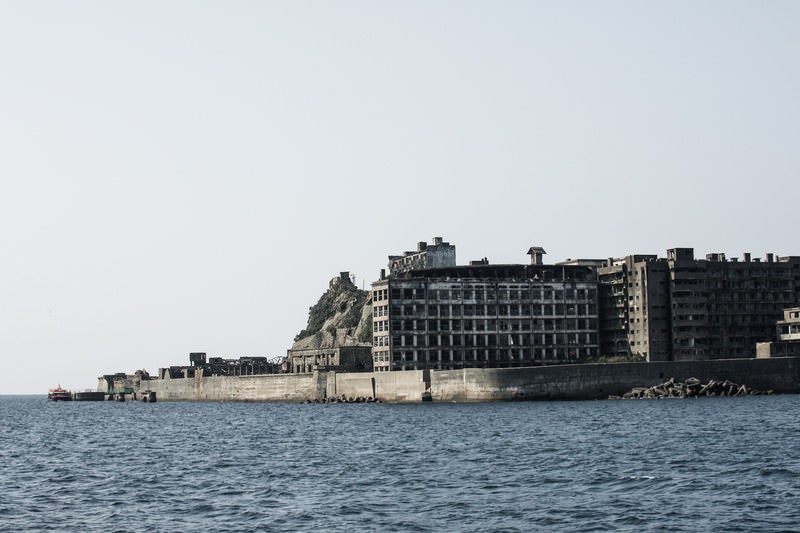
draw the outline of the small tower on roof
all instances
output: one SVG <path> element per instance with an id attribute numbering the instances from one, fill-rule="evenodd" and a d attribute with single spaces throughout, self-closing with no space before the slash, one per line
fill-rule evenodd
<path id="1" fill-rule="evenodd" d="M 532 247 L 528 250 L 527 254 L 531 256 L 531 265 L 543 265 L 543 256 L 547 252 L 541 247 Z"/>

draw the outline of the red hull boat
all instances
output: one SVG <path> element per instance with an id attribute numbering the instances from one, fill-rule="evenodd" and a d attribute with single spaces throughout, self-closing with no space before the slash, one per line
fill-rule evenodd
<path id="1" fill-rule="evenodd" d="M 71 401 L 72 397 L 71 393 L 67 390 L 63 389 L 60 386 L 54 389 L 50 389 L 48 392 L 48 400 L 57 401 Z"/>

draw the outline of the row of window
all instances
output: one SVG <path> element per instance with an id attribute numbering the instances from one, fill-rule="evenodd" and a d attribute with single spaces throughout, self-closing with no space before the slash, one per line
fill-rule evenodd
<path id="1" fill-rule="evenodd" d="M 392 336 L 392 347 L 396 349 L 409 346 L 420 347 L 454 346 L 481 347 L 514 346 L 583 345 L 590 345 L 597 344 L 598 340 L 597 334 L 592 332 L 560 332 L 558 333 L 515 334 L 470 334 L 440 335 L 436 334 L 418 335 L 400 335 Z M 375 346 L 387 346 L 382 344 L 387 337 L 379 337 L 374 337 Z"/>
<path id="2" fill-rule="evenodd" d="M 379 289 L 373 291 L 373 302 L 388 300 L 388 289 Z"/>
<path id="3" fill-rule="evenodd" d="M 374 336 L 373 339 L 373 346 L 389 346 L 389 339 L 388 335 L 381 335 L 379 336 Z"/>
<path id="4" fill-rule="evenodd" d="M 597 347 L 543 347 L 539 348 L 475 349 L 440 350 L 411 350 L 397 351 L 391 359 L 393 363 L 440 362 L 458 362 L 481 361 L 485 362 L 523 360 L 576 360 L 581 357 L 592 357 L 597 355 L 598 351 Z M 375 355 L 381 363 L 388 360 L 388 354 Z"/>
<path id="5" fill-rule="evenodd" d="M 373 355 L 373 361 L 382 362 L 389 362 L 390 360 L 390 356 L 388 351 L 383 351 L 385 352 L 374 352 Z"/>
<path id="6" fill-rule="evenodd" d="M 505 289 L 498 289 L 490 287 L 458 289 L 442 289 L 418 287 L 414 288 L 403 288 L 395 287 L 391 289 L 391 300 L 417 300 L 460 301 L 464 300 L 487 301 L 496 300 L 509 301 L 544 301 L 562 301 L 567 300 L 594 301 L 597 295 L 596 288 L 555 288 L 522 286 L 517 288 Z"/>
<path id="7" fill-rule="evenodd" d="M 415 331 L 413 332 L 438 331 L 458 332 L 463 331 L 544 331 L 567 330 L 596 330 L 598 321 L 595 317 L 587 318 L 518 319 L 444 319 L 392 320 L 390 330 L 394 332 Z"/>
<path id="8" fill-rule="evenodd" d="M 481 305 L 468 304 L 460 305 L 433 305 L 417 304 L 391 305 L 390 316 L 394 317 L 403 316 L 407 317 L 416 316 L 441 317 L 473 317 L 511 316 L 518 317 L 541 316 L 591 316 L 597 314 L 597 305 L 593 303 L 585 304 L 521 304 Z"/>

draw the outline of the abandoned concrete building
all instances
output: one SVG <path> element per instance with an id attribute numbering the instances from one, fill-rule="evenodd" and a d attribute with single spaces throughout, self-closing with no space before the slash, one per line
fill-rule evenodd
<path id="1" fill-rule="evenodd" d="M 665 260 L 653 255 L 632 255 L 619 259 L 610 259 L 598 268 L 600 303 L 600 350 L 603 355 L 614 356 L 624 356 L 637 355 L 651 361 L 669 361 L 671 352 L 670 309 L 668 289 L 668 266 Z"/>
<path id="2" fill-rule="evenodd" d="M 776 327 L 777 337 L 778 341 L 766 342 L 761 342 L 757 344 L 757 357 L 762 358 L 796 356 L 800 354 L 800 307 L 792 307 L 784 310 L 784 316 L 782 320 L 777 321 Z"/>
<path id="3" fill-rule="evenodd" d="M 327 348 L 307 349 L 297 349 L 289 350 L 282 366 L 282 371 L 289 373 L 304 373 L 316 370 L 327 370 L 357 372 L 372 371 L 372 348 L 368 345 L 344 346 L 339 346 Z"/>
<path id="4" fill-rule="evenodd" d="M 390 274 L 393 275 L 417 269 L 429 269 L 456 266 L 455 246 L 443 241 L 442 237 L 433 237 L 433 244 L 429 245 L 424 241 L 418 242 L 416 251 L 406 251 L 403 255 L 397 256 L 389 256 L 389 264 Z"/>
<path id="5" fill-rule="evenodd" d="M 528 252 L 531 256 L 531 265 L 489 265 L 487 260 L 476 261 L 466 266 L 448 266 L 405 269 L 391 269 L 395 256 L 390 256 L 390 277 L 383 272 L 380 279 L 372 284 L 373 318 L 373 366 L 375 371 L 431 369 L 454 369 L 472 367 L 505 367 L 574 362 L 598 354 L 597 299 L 597 278 L 594 269 L 584 266 L 542 264 L 543 249 L 533 247 Z"/>
<path id="6" fill-rule="evenodd" d="M 787 342 L 800 341 L 800 307 L 795 307 L 784 310 L 784 316 L 783 320 L 777 322 L 777 326 L 778 340 Z"/>
<path id="7" fill-rule="evenodd" d="M 717 252 L 696 260 L 693 248 L 672 248 L 664 259 L 647 253 L 606 260 L 588 259 L 569 260 L 553 265 L 542 264 L 543 248 L 530 247 L 531 265 L 490 265 L 485 258 L 465 266 L 455 266 L 455 246 L 435 238 L 435 246 L 445 245 L 447 252 L 434 262 L 426 258 L 432 247 L 419 243 L 417 251 L 389 257 L 389 276 L 382 270 L 380 279 L 372 284 L 373 318 L 373 364 L 376 371 L 394 370 L 518 366 L 572 362 L 597 355 L 635 357 L 656 361 L 756 357 L 756 343 L 775 339 L 775 324 L 785 308 L 800 305 L 800 257 L 778 257 L 768 253 L 764 261 L 745 253 L 741 261 Z"/>
<path id="8" fill-rule="evenodd" d="M 800 304 L 800 257 L 777 257 L 768 253 L 764 261 L 745 253 L 741 262 L 737 258 L 727 259 L 723 253 L 708 254 L 705 259 L 695 259 L 693 248 L 675 248 L 667 251 L 666 259 L 651 255 L 634 255 L 619 259 L 610 259 L 599 270 L 601 319 L 600 324 L 601 352 L 606 355 L 640 355 L 651 361 L 709 359 L 751 357 L 756 356 L 756 343 L 774 339 L 775 322 L 781 317 L 784 308 Z"/>
<path id="9" fill-rule="evenodd" d="M 158 369 L 158 379 L 191 378 L 198 374 L 204 376 L 238 376 L 280 373 L 279 363 L 274 359 L 259 356 L 230 359 L 215 357 L 207 358 L 206 352 L 193 352 L 189 354 L 190 366 L 173 366 Z"/>

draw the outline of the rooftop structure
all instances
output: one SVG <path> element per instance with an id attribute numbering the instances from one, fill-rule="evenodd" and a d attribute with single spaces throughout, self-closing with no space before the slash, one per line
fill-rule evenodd
<path id="1" fill-rule="evenodd" d="M 412 270 L 441 268 L 444 267 L 455 266 L 456 262 L 455 250 L 455 246 L 443 241 L 442 237 L 434 237 L 433 241 L 430 245 L 424 241 L 418 242 L 416 251 L 406 251 L 403 255 L 397 256 L 389 256 L 389 267 L 390 275 L 398 274 Z"/>

